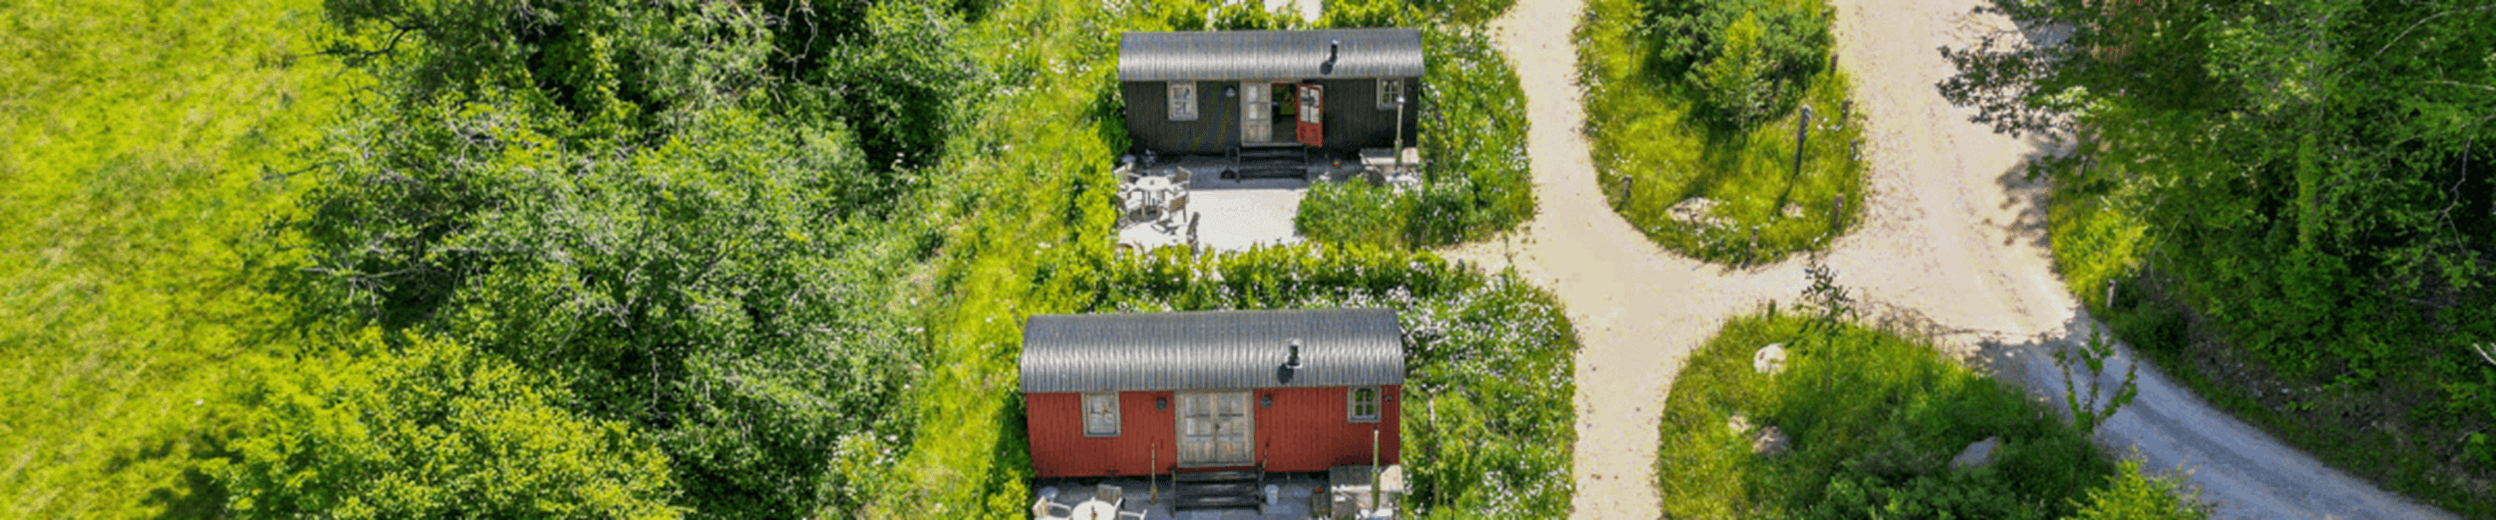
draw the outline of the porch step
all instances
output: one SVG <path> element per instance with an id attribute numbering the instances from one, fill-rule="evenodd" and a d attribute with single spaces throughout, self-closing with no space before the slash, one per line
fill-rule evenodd
<path id="1" fill-rule="evenodd" d="M 1253 496 L 1257 494 L 1260 486 L 1252 482 L 1242 482 L 1240 483 L 1197 484 L 1182 483 L 1180 488 L 1183 494 L 1214 496 L 1224 495 Z"/>
<path id="2" fill-rule="evenodd" d="M 1259 476 L 1256 472 L 1240 470 L 1225 471 L 1193 472 L 1180 472 L 1174 474 L 1174 481 L 1180 484 L 1201 483 L 1221 483 L 1254 482 L 1258 480 Z"/>
<path id="3" fill-rule="evenodd" d="M 1175 496 L 1172 503 L 1175 510 L 1259 508 L 1263 502 L 1259 499 L 1260 474 L 1249 471 L 1214 471 L 1206 472 L 1179 473 L 1173 476 L 1176 483 Z"/>
<path id="4" fill-rule="evenodd" d="M 1244 144 L 1234 150 L 1234 158 L 1239 165 L 1236 173 L 1243 178 L 1265 177 L 1295 178 L 1307 176 L 1306 167 L 1308 163 L 1308 147 L 1298 143 L 1283 143 L 1279 144 Z"/>
<path id="5" fill-rule="evenodd" d="M 1172 502 L 1174 510 L 1241 509 L 1260 509 L 1261 501 L 1253 496 L 1182 496 Z"/>

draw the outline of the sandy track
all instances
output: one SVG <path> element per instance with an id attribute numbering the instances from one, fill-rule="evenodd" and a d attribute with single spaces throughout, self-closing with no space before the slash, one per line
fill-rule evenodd
<path id="1" fill-rule="evenodd" d="M 2018 167 L 2040 147 L 1967 122 L 1968 111 L 1949 105 L 1932 87 L 1953 70 L 1933 49 L 1967 40 L 1982 21 L 1967 18 L 1973 0 L 1898 2 L 1836 0 L 1840 62 L 1856 79 L 1855 97 L 1869 124 L 1870 212 L 1866 226 L 1839 240 L 1826 257 L 1842 282 L 1883 307 L 1904 309 L 1936 324 L 1953 350 L 1979 350 L 1997 371 L 2041 393 L 2060 395 L 2058 374 L 2042 350 L 2099 326 L 2080 312 L 2053 273 L 2044 242 L 2042 188 L 2024 181 Z M 1582 518 L 1653 518 L 1659 508 L 1651 485 L 1658 409 L 1684 359 L 1728 317 L 1770 300 L 1792 300 L 1805 285 L 1800 260 L 1736 271 L 1664 253 L 1612 212 L 1599 190 L 1582 128 L 1584 119 L 1570 34 L 1583 7 L 1579 0 L 1524 0 L 1492 26 L 1524 82 L 1530 126 L 1528 146 L 1541 212 L 1516 234 L 1444 252 L 1492 269 L 1511 267 L 1560 296 L 1580 333 L 1575 516 Z M 2229 518 L 2429 518 L 2445 516 L 2329 469 L 2205 404 L 2157 375 L 2143 371 L 2140 399 L 2100 430 L 2100 444 L 2140 453 L 2153 470 L 2184 469 Z"/>

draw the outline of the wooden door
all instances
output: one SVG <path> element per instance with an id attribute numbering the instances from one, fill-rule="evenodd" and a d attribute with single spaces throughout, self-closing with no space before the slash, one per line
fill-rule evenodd
<path id="1" fill-rule="evenodd" d="M 1177 461 L 1181 467 L 1247 466 L 1254 464 L 1254 423 L 1250 392 L 1178 392 L 1179 407 L 1178 420 L 1179 437 Z"/>
<path id="2" fill-rule="evenodd" d="M 1298 142 L 1311 147 L 1323 147 L 1322 122 L 1322 88 L 1315 84 L 1304 83 L 1297 86 L 1298 113 L 1296 137 Z"/>
<path id="3" fill-rule="evenodd" d="M 1259 144 L 1272 141 L 1272 122 L 1271 89 L 1269 83 L 1264 81 L 1240 82 L 1238 89 L 1242 115 L 1242 144 Z"/>

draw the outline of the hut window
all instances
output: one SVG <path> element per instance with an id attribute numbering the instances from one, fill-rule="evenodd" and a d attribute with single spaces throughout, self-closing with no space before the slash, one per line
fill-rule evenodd
<path id="1" fill-rule="evenodd" d="M 1170 121 L 1194 121 L 1198 119 L 1196 88 L 1195 82 L 1173 81 L 1168 83 L 1169 117 Z"/>
<path id="2" fill-rule="evenodd" d="M 1354 422 L 1375 422 L 1379 420 L 1380 394 L 1379 389 L 1373 387 L 1353 388 L 1348 394 L 1349 402 L 1349 421 Z"/>
<path id="3" fill-rule="evenodd" d="M 1378 78 L 1378 85 L 1377 108 L 1381 110 L 1392 110 L 1397 108 L 1398 98 L 1404 94 L 1402 78 Z"/>
<path id="4" fill-rule="evenodd" d="M 1106 437 L 1119 435 L 1119 410 L 1117 393 L 1088 393 L 1083 395 L 1085 435 L 1089 437 Z"/>

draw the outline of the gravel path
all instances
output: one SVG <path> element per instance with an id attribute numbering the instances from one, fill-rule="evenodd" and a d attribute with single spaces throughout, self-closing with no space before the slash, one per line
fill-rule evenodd
<path id="1" fill-rule="evenodd" d="M 2042 187 L 2025 182 L 2018 166 L 2041 147 L 1991 132 L 1939 97 L 1932 85 L 1953 71 L 1933 49 L 1966 40 L 1987 21 L 1968 18 L 1974 0 L 1899 2 L 1835 0 L 1840 60 L 1857 82 L 1855 96 L 1870 126 L 1865 151 L 1872 163 L 1868 224 L 1838 241 L 1826 258 L 1845 284 L 1879 307 L 1914 315 L 1939 327 L 1946 345 L 2041 393 L 2060 396 L 2059 374 L 2042 351 L 2099 325 L 2081 313 L 2052 270 L 2044 242 Z M 1653 518 L 1659 508 L 1651 485 L 1658 409 L 1683 361 L 1726 318 L 1768 301 L 1793 299 L 1805 285 L 1801 259 L 1741 271 L 1709 265 L 1662 251 L 1613 213 L 1598 189 L 1586 142 L 1571 33 L 1583 7 L 1579 0 L 1523 0 L 1493 27 L 1524 82 L 1531 127 L 1528 146 L 1542 212 L 1515 234 L 1444 251 L 1490 269 L 1510 267 L 1559 295 L 1580 332 L 1575 516 L 1583 518 Z M 2154 470 L 2183 471 L 2231 518 L 2434 518 L 2447 516 L 2332 470 L 2200 401 L 2157 374 L 2144 370 L 2139 399 L 2103 427 L 2098 440 L 2122 452 L 2136 449 Z"/>

